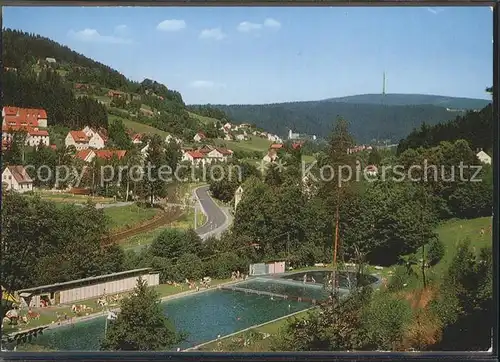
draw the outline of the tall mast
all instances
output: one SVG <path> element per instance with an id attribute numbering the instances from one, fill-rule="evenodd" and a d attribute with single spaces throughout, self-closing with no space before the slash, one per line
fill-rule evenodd
<path id="1" fill-rule="evenodd" d="M 333 259 L 333 267 L 332 290 L 336 290 L 338 286 L 336 275 L 337 269 L 337 255 L 339 239 L 339 212 L 340 192 L 340 184 L 337 193 L 336 217 L 335 224 L 334 250 Z"/>

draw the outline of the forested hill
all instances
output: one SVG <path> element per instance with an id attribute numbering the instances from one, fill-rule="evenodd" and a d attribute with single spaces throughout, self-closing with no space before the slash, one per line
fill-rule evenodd
<path id="1" fill-rule="evenodd" d="M 437 124 L 432 126 L 425 124 L 411 132 L 406 138 L 401 140 L 398 146 L 398 154 L 409 148 L 429 147 L 436 146 L 442 141 L 453 141 L 459 139 L 466 139 L 472 149 L 481 148 L 491 155 L 491 151 L 493 144 L 493 115 L 491 103 L 479 112 L 468 112 L 466 115 L 458 117 L 454 120 Z"/>
<path id="2" fill-rule="evenodd" d="M 49 124 L 75 129 L 88 125 L 108 128 L 108 114 L 113 114 L 113 119 L 132 120 L 189 139 L 197 132 L 215 128 L 201 123 L 196 114 L 188 112 L 180 93 L 162 84 L 150 79 L 146 79 L 140 83 L 129 80 L 122 74 L 108 66 L 95 61 L 45 37 L 9 29 L 2 29 L 2 52 L 4 72 L 2 87 L 3 94 L 2 105 L 12 105 L 24 107 L 44 108 L 48 111 Z"/>
<path id="3" fill-rule="evenodd" d="M 388 106 L 398 105 L 402 106 L 407 105 L 432 105 L 457 110 L 479 110 L 485 107 L 491 102 L 490 100 L 458 97 L 450 97 L 435 95 L 413 94 L 364 94 L 358 95 L 326 99 L 323 102 L 335 102 L 365 104 L 390 105 Z"/>
<path id="4" fill-rule="evenodd" d="M 395 142 L 408 135 L 415 128 L 419 128 L 423 121 L 431 125 L 452 119 L 463 112 L 449 111 L 444 107 L 440 107 L 433 105 L 389 105 L 358 103 L 349 103 L 326 101 L 312 101 L 308 102 L 299 102 L 261 105 L 214 105 L 214 107 L 221 109 L 232 119 L 239 122 L 249 122 L 281 135 L 286 135 L 289 129 L 302 133 L 313 134 L 319 137 L 326 137 L 330 131 L 333 123 L 337 117 L 341 116 L 350 122 L 350 130 L 357 142 L 369 142 L 374 139 L 383 140 L 389 139 Z"/>

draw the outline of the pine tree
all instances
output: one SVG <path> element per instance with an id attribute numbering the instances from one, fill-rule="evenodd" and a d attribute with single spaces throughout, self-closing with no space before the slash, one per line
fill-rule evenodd
<path id="1" fill-rule="evenodd" d="M 120 304 L 120 311 L 115 320 L 109 321 L 107 332 L 105 338 L 101 344 L 101 350 L 116 351 L 164 351 L 170 349 L 175 345 L 185 339 L 183 335 L 177 333 L 162 310 L 158 294 L 152 289 L 148 287 L 146 281 L 140 278 L 131 296 L 123 300 Z"/>

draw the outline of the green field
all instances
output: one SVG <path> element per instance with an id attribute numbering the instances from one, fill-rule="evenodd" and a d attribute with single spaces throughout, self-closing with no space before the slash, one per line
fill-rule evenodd
<path id="1" fill-rule="evenodd" d="M 142 133 L 151 135 L 156 134 L 160 135 L 164 139 L 169 133 L 158 129 L 154 127 L 141 123 L 137 122 L 124 118 L 109 114 L 108 118 L 111 123 L 117 120 L 121 120 L 124 124 L 126 128 L 130 129 L 134 132 L 138 133 Z"/>
<path id="2" fill-rule="evenodd" d="M 44 191 L 35 191 L 36 195 L 40 196 L 40 198 L 58 203 L 63 203 L 84 204 L 89 200 L 97 204 L 97 203 L 106 204 L 116 202 L 113 198 L 100 197 L 98 196 L 94 197 L 86 195 L 76 195 L 65 193 L 59 193 Z"/>
<path id="3" fill-rule="evenodd" d="M 467 238 L 470 240 L 470 245 L 479 253 L 481 248 L 489 246 L 492 246 L 492 236 L 491 231 L 488 231 L 489 226 L 492 225 L 492 217 L 484 217 L 467 220 L 452 220 L 444 223 L 438 227 L 436 231 L 438 234 L 445 247 L 445 254 L 441 261 L 436 266 L 432 268 L 433 272 L 439 275 L 443 274 L 447 267 L 451 262 L 456 253 L 456 249 L 459 242 Z M 485 233 L 482 237 L 480 232 L 484 227 Z"/>
<path id="4" fill-rule="evenodd" d="M 272 143 L 271 141 L 256 136 L 252 136 L 248 141 L 224 141 L 225 147 L 226 147 L 232 150 L 251 151 L 258 151 L 263 153 L 267 151 Z"/>
<path id="5" fill-rule="evenodd" d="M 128 206 L 118 207 L 112 207 L 104 209 L 104 213 L 108 218 L 109 222 L 108 224 L 111 232 L 115 232 L 121 230 L 125 230 L 130 228 L 147 220 L 151 219 L 158 214 L 161 210 L 154 208 L 143 208 L 133 204 Z"/>
<path id="6" fill-rule="evenodd" d="M 195 113 L 189 112 L 188 111 L 189 116 L 198 120 L 202 123 L 204 124 L 208 124 L 217 122 L 220 121 L 214 118 L 202 116 Z"/>

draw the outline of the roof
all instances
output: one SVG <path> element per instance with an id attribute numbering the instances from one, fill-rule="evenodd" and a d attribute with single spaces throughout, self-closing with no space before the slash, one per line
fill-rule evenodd
<path id="1" fill-rule="evenodd" d="M 119 159 L 123 158 L 126 154 L 126 151 L 124 150 L 98 150 L 94 151 L 95 155 L 97 155 L 95 156 L 101 159 L 110 159 L 114 157 L 115 156 Z"/>
<path id="2" fill-rule="evenodd" d="M 196 159 L 203 158 L 204 158 L 204 154 L 200 152 L 196 151 L 189 151 L 185 153 L 189 154 L 192 158 Z"/>
<path id="3" fill-rule="evenodd" d="M 216 148 L 216 150 L 220 153 L 224 155 L 231 155 L 232 153 L 232 151 L 225 148 Z"/>
<path id="4" fill-rule="evenodd" d="M 279 149 L 283 148 L 283 144 L 273 144 L 269 147 L 272 149 Z"/>
<path id="5" fill-rule="evenodd" d="M 142 269 L 137 269 L 120 272 L 98 276 L 85 278 L 71 281 L 40 286 L 26 289 L 18 290 L 17 293 L 30 292 L 34 292 L 41 291 L 45 289 L 51 289 L 60 287 L 70 287 L 77 284 L 87 282 L 97 281 L 105 279 L 114 277 L 131 275 L 141 273 L 147 272 L 151 272 L 152 268 L 140 268 Z"/>
<path id="6" fill-rule="evenodd" d="M 198 132 L 197 135 L 202 138 L 206 138 L 206 135 L 202 132 Z"/>
<path id="7" fill-rule="evenodd" d="M 75 142 L 84 143 L 88 142 L 89 139 L 88 138 L 86 134 L 82 131 L 70 131 L 69 133 L 74 140 Z"/>
<path id="8" fill-rule="evenodd" d="M 12 166 L 7 166 L 7 167 L 16 181 L 19 183 L 32 183 L 33 181 L 28 174 L 25 169 L 24 166 L 20 165 L 14 165 Z"/>
<path id="9" fill-rule="evenodd" d="M 49 134 L 47 130 L 32 129 L 28 129 L 28 134 L 32 136 L 49 136 Z"/>
<path id="10" fill-rule="evenodd" d="M 84 149 L 86 150 L 81 150 L 76 153 L 75 156 L 75 157 L 85 161 L 89 154 L 95 151 L 88 149 Z"/>
<path id="11" fill-rule="evenodd" d="M 477 157 L 482 156 L 482 157 L 487 156 L 485 157 L 490 157 L 487 153 L 482 150 L 480 151 L 476 154 Z"/>
<path id="12" fill-rule="evenodd" d="M 54 150 L 58 149 L 56 148 L 58 147 L 54 144 L 51 144 L 50 147 L 51 148 Z"/>
<path id="13" fill-rule="evenodd" d="M 3 108 L 5 115 L 15 116 L 21 119 L 26 120 L 33 119 L 35 120 L 40 119 L 47 119 L 47 114 L 46 110 L 37 108 L 24 108 L 12 106 L 6 106 Z"/>

